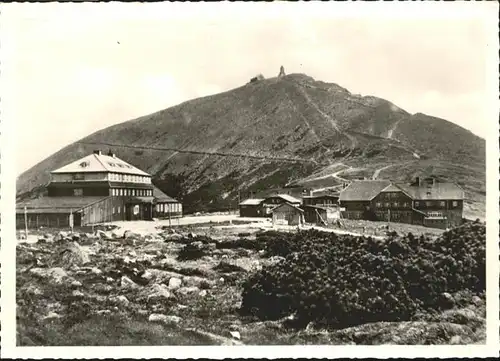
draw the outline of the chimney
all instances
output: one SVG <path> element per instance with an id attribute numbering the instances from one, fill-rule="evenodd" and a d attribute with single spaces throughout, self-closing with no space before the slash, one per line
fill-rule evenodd
<path id="1" fill-rule="evenodd" d="M 97 155 L 102 155 L 102 154 L 101 150 L 94 150 L 94 152 L 93 153 Z"/>
<path id="2" fill-rule="evenodd" d="M 415 182 L 417 186 L 420 186 L 421 185 L 420 181 L 420 177 L 416 177 L 416 181 Z"/>

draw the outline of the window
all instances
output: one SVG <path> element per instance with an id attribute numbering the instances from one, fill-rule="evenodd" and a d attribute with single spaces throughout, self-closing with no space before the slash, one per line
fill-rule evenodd
<path id="1" fill-rule="evenodd" d="M 446 202 L 444 201 L 440 201 L 440 205 L 441 207 L 445 207 L 446 206 Z"/>
<path id="2" fill-rule="evenodd" d="M 115 207 L 112 208 L 112 213 L 115 214 Z"/>
<path id="3" fill-rule="evenodd" d="M 135 215 L 139 214 L 139 205 L 135 205 L 133 209 L 134 216 Z"/>
<path id="4" fill-rule="evenodd" d="M 431 201 L 426 201 L 425 204 L 427 207 L 431 207 L 433 205 Z"/>
<path id="5" fill-rule="evenodd" d="M 458 207 L 458 202 L 457 201 L 453 201 L 452 204 L 453 207 Z"/>
<path id="6" fill-rule="evenodd" d="M 73 190 L 74 196 L 83 196 L 83 189 L 75 189 Z"/>
<path id="7" fill-rule="evenodd" d="M 136 196 L 136 191 L 134 188 L 132 191 L 132 196 Z"/>
<path id="8" fill-rule="evenodd" d="M 76 180 L 83 180 L 84 178 L 84 174 L 82 173 L 74 173 L 73 175 L 73 179 Z"/>
<path id="9" fill-rule="evenodd" d="M 117 210 L 118 210 L 118 214 L 122 213 L 121 212 L 121 207 L 118 207 Z"/>
<path id="10" fill-rule="evenodd" d="M 415 201 L 415 207 L 418 207 L 420 203 L 417 201 Z"/>
<path id="11" fill-rule="evenodd" d="M 409 205 L 408 202 L 404 202 L 403 205 L 404 208 L 408 208 Z"/>
<path id="12" fill-rule="evenodd" d="M 394 202 L 393 205 L 395 207 L 399 207 L 399 203 L 398 202 Z"/>
<path id="13" fill-rule="evenodd" d="M 385 205 L 385 207 L 388 207 L 386 208 L 390 207 L 390 203 L 388 202 L 386 202 Z"/>

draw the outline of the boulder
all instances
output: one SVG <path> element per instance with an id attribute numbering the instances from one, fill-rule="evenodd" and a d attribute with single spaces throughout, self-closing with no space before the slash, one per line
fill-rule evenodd
<path id="1" fill-rule="evenodd" d="M 171 277 L 169 281 L 168 287 L 170 290 L 174 290 L 179 289 L 182 283 L 181 279 L 175 277 Z"/>
<path id="2" fill-rule="evenodd" d="M 56 264 L 60 265 L 60 266 L 65 268 L 69 268 L 74 265 L 78 265 L 79 266 L 84 265 L 90 262 L 89 256 L 87 251 L 80 246 L 77 242 L 73 241 L 63 250 L 59 254 L 56 260 Z"/>
<path id="3" fill-rule="evenodd" d="M 54 312 L 50 312 L 45 316 L 42 318 L 45 320 L 47 320 L 58 319 L 62 317 L 58 314 Z"/>
<path id="4" fill-rule="evenodd" d="M 110 232 L 110 238 L 115 239 L 121 238 L 125 238 L 123 233 L 115 229 Z"/>
<path id="5" fill-rule="evenodd" d="M 208 292 L 205 290 L 201 290 L 198 295 L 201 297 L 205 297 L 206 296 Z"/>
<path id="6" fill-rule="evenodd" d="M 186 295 L 197 293 L 201 292 L 199 291 L 201 290 L 197 287 L 182 287 L 176 290 L 177 293 L 185 296 Z"/>
<path id="7" fill-rule="evenodd" d="M 139 286 L 129 278 L 127 276 L 123 276 L 122 275 L 120 284 L 122 288 L 136 288 Z"/>
<path id="8" fill-rule="evenodd" d="M 82 283 L 76 280 L 72 282 L 71 283 L 71 287 L 76 288 L 81 287 L 82 285 Z"/>
<path id="9" fill-rule="evenodd" d="M 162 284 L 154 284 L 149 288 L 144 292 L 144 293 L 148 300 L 169 299 L 173 298 L 173 296 L 166 285 Z"/>
<path id="10" fill-rule="evenodd" d="M 179 324 L 182 320 L 182 318 L 173 315 L 155 314 L 154 313 L 149 316 L 148 320 L 151 322 L 159 322 L 168 325 L 174 325 Z"/>
<path id="11" fill-rule="evenodd" d="M 70 234 L 68 232 L 60 231 L 54 236 L 53 240 L 56 242 L 62 241 L 66 240 L 70 238 Z"/>
<path id="12" fill-rule="evenodd" d="M 192 286 L 202 288 L 211 288 L 211 286 L 215 285 L 215 282 L 207 280 L 207 279 L 202 277 L 196 276 L 186 276 L 182 277 L 182 284 L 186 286 Z"/>
<path id="13" fill-rule="evenodd" d="M 83 298 L 84 296 L 84 295 L 81 291 L 77 290 L 73 290 L 75 291 L 72 291 L 72 296 L 76 298 Z"/>
<path id="14" fill-rule="evenodd" d="M 114 296 L 109 299 L 113 304 L 116 304 L 124 306 L 128 305 L 130 303 L 128 299 L 123 295 L 118 295 L 120 296 Z"/>
<path id="15" fill-rule="evenodd" d="M 59 267 L 54 267 L 56 268 L 48 268 L 50 269 L 42 268 L 34 268 L 30 269 L 30 273 L 44 279 L 50 280 L 56 284 L 62 284 L 68 277 L 67 273 L 63 269 Z"/>
<path id="16" fill-rule="evenodd" d="M 107 239 L 108 237 L 108 236 L 105 231 L 101 230 L 96 230 L 95 232 L 95 236 L 100 239 Z"/>

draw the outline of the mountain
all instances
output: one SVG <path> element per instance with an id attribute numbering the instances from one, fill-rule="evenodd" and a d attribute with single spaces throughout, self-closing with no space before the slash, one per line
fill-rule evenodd
<path id="1" fill-rule="evenodd" d="M 315 80 L 305 74 L 291 74 L 268 79 L 258 77 L 238 88 L 218 94 L 188 101 L 158 112 L 103 129 L 67 146 L 20 175 L 17 184 L 18 199 L 37 196 L 43 193 L 51 170 L 77 159 L 97 149 L 112 150 L 122 159 L 154 175 L 154 183 L 171 196 L 182 199 L 186 211 L 223 209 L 236 206 L 240 192 L 260 191 L 274 187 L 292 186 L 322 188 L 335 186 L 347 180 L 359 177 L 375 177 L 407 182 L 416 176 L 434 176 L 439 179 L 455 181 L 465 189 L 467 198 L 467 211 L 474 216 L 483 214 L 485 201 L 485 140 L 448 121 L 419 113 L 411 114 L 384 99 L 353 94 L 338 85 Z"/>

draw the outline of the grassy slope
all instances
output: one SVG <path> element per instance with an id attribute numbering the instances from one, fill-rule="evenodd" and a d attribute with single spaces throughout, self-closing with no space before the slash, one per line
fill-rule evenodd
<path id="1" fill-rule="evenodd" d="M 176 177 L 175 191 L 163 182 L 162 188 L 176 198 L 186 194 L 186 208 L 204 207 L 216 197 L 215 203 L 224 208 L 235 202 L 238 189 L 244 190 L 250 187 L 281 186 L 299 180 L 329 164 L 341 161 L 358 169 L 359 174 L 370 176 L 376 169 L 395 162 L 402 165 L 382 171 L 379 177 L 392 177 L 398 180 L 405 180 L 418 174 L 443 173 L 451 180 L 456 179 L 465 187 L 470 199 L 481 205 L 484 199 L 485 167 L 484 140 L 449 122 L 421 114 L 411 115 L 383 99 L 355 96 L 337 85 L 320 82 L 301 74 L 291 74 L 281 79 L 274 78 L 243 86 L 224 93 L 192 100 L 159 112 L 104 129 L 84 138 L 82 142 L 109 143 L 233 154 L 246 154 L 267 157 L 290 157 L 301 158 L 296 162 L 286 162 L 269 159 L 253 159 L 205 154 L 176 153 L 172 151 L 142 150 L 114 147 L 113 151 L 121 158 L 154 174 L 156 181 Z M 28 193 L 35 187 L 46 184 L 49 178 L 49 171 L 81 157 L 97 148 L 108 150 L 108 146 L 73 143 L 22 174 L 18 181 L 18 195 Z M 415 150 L 430 162 L 415 162 L 411 153 Z M 220 197 L 221 192 L 230 194 L 224 198 Z M 177 189 L 182 189 L 184 194 L 177 194 Z M 436 160 L 433 169 L 428 166 Z M 318 165 L 307 161 L 316 160 Z"/>

